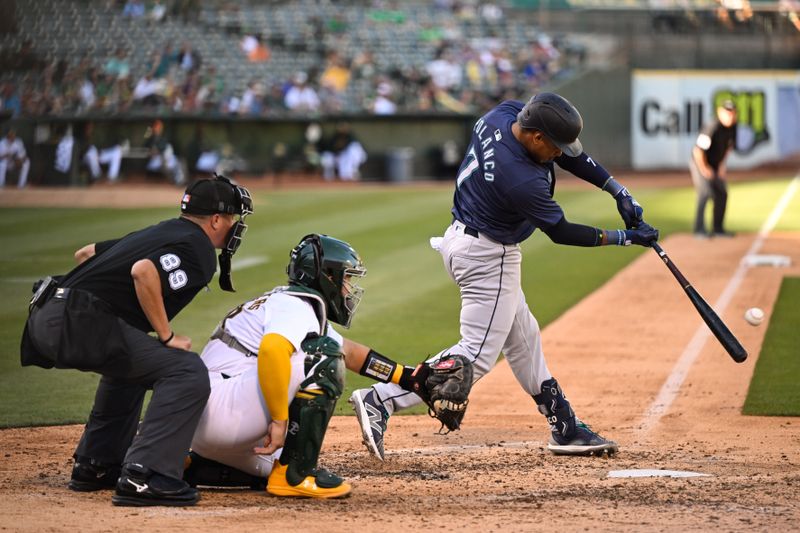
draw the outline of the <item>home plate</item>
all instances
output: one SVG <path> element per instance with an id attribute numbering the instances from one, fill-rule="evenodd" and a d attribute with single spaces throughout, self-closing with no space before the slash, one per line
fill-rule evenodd
<path id="1" fill-rule="evenodd" d="M 791 261 L 790 257 L 784 255 L 764 254 L 749 254 L 742 258 L 742 263 L 749 267 L 759 266 L 787 267 L 791 265 Z"/>
<path id="2" fill-rule="evenodd" d="M 617 470 L 609 471 L 607 478 L 631 478 L 654 477 L 670 477 L 677 478 L 700 477 L 708 477 L 710 474 L 688 471 L 682 471 L 655 469 L 632 469 L 628 470 Z"/>

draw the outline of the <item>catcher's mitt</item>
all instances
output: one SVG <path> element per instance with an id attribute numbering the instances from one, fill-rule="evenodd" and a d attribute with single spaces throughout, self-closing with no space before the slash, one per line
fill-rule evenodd
<path id="1" fill-rule="evenodd" d="M 420 364 L 415 371 L 414 378 L 414 391 L 428 404 L 430 416 L 438 419 L 442 424 L 442 428 L 447 427 L 448 432 L 459 429 L 468 404 L 468 396 L 473 383 L 473 365 L 465 356 L 456 354 L 448 354 L 433 362 Z"/>

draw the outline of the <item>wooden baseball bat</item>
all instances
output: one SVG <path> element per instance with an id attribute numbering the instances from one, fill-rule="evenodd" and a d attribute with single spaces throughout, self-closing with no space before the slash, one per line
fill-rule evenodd
<path id="1" fill-rule="evenodd" d="M 748 355 L 746 351 L 722 320 L 712 308 L 689 282 L 663 249 L 654 241 L 652 247 L 669 269 L 684 290 L 686 294 L 708 327 L 735 362 L 740 363 L 745 361 Z"/>

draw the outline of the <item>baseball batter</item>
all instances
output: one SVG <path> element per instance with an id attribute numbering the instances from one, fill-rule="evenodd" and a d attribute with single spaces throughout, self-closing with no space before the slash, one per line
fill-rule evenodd
<path id="1" fill-rule="evenodd" d="M 476 381 L 494 366 L 502 350 L 521 387 L 531 395 L 550 425 L 551 435 L 548 447 L 553 453 L 580 455 L 616 452 L 617 444 L 600 436 L 578 419 L 546 363 L 542 349 L 539 326 L 528 306 L 521 287 L 521 243 L 539 227 L 554 243 L 577 246 L 632 245 L 648 246 L 658 238 L 658 231 L 642 221 L 642 208 L 608 172 L 583 151 L 578 136 L 584 123 L 577 109 L 563 97 L 552 93 L 540 93 L 527 102 L 505 101 L 479 119 L 472 130 L 471 141 L 458 173 L 452 211 L 453 220 L 437 247 L 442 255 L 447 272 L 460 288 L 462 303 L 460 318 L 460 341 L 437 355 L 460 354 L 473 361 Z M 556 181 L 554 163 L 612 195 L 627 229 L 606 230 L 570 222 L 553 197 Z M 393 384 L 377 384 L 369 389 L 355 390 L 350 398 L 359 420 L 365 445 L 374 455 L 384 459 L 383 438 L 391 413 L 420 403 L 420 398 Z"/>
<path id="2" fill-rule="evenodd" d="M 343 388 L 345 368 L 383 382 L 397 383 L 409 390 L 413 388 L 413 375 L 424 375 L 414 367 L 405 367 L 363 345 L 343 338 L 330 324 L 329 320 L 348 328 L 364 291 L 356 283 L 366 272 L 360 257 L 349 244 L 326 235 L 311 234 L 303 238 L 290 254 L 289 285 L 276 288 L 242 304 L 230 311 L 212 335 L 201 356 L 209 370 L 211 393 L 193 439 L 190 462 L 183 478 L 192 484 L 247 486 L 260 489 L 268 477 L 266 490 L 273 495 L 328 498 L 346 496 L 352 487 L 341 478 L 317 467 L 318 456 L 331 414 Z"/>

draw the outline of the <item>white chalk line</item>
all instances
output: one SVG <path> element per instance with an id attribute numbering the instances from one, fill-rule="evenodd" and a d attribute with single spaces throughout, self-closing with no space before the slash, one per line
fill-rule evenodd
<path id="1" fill-rule="evenodd" d="M 688 373 L 711 334 L 706 325 L 702 324 L 697 330 L 673 368 L 658 394 L 643 415 L 643 419 L 638 429 L 639 438 L 643 438 L 656 426 L 676 398 Z M 800 173 L 793 179 L 765 222 L 747 252 L 745 256 L 757 253 L 770 233 L 777 223 L 794 195 L 800 183 Z M 741 262 L 713 307 L 719 315 L 723 314 L 742 282 L 749 266 L 745 262 Z"/>

